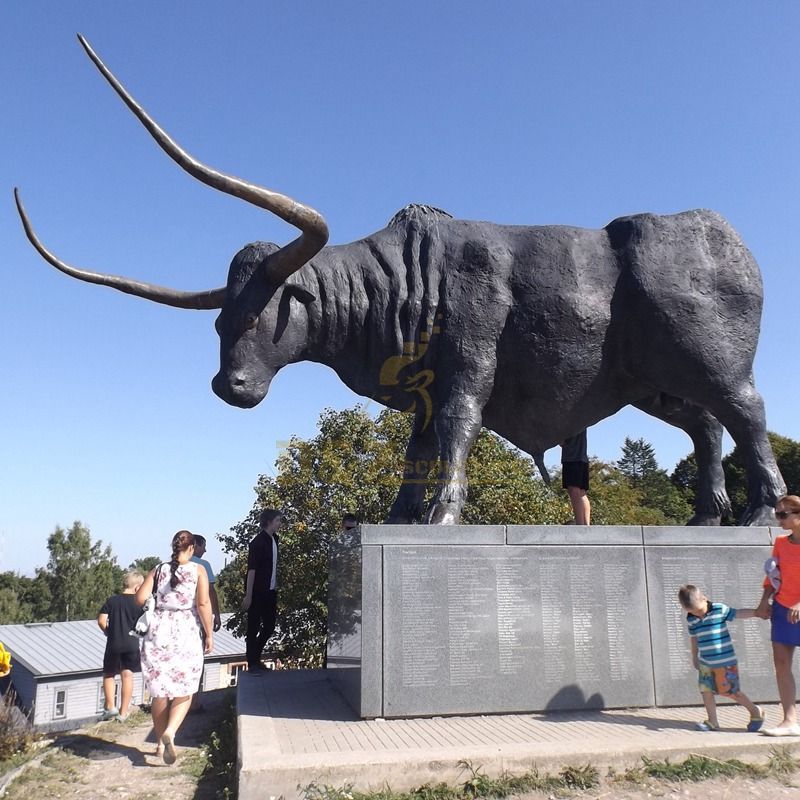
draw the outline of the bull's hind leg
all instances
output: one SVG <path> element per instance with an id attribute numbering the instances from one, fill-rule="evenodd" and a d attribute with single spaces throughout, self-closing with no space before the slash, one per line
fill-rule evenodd
<path id="1" fill-rule="evenodd" d="M 730 502 L 726 492 L 721 459 L 722 425 L 708 412 L 698 406 L 673 396 L 663 393 L 633 404 L 637 408 L 686 432 L 692 440 L 697 467 L 697 485 L 695 497 L 695 514 L 686 524 L 693 525 L 719 525 L 723 516 L 731 512 Z"/>
<path id="2" fill-rule="evenodd" d="M 785 493 L 786 489 L 767 437 L 766 423 L 762 398 L 755 388 L 751 374 L 743 385 L 736 387 L 725 387 L 718 395 L 708 398 L 707 406 L 729 432 L 742 454 L 746 468 L 748 483 L 748 506 L 739 522 L 742 525 L 775 525 L 774 508 L 777 499 Z"/>
<path id="3" fill-rule="evenodd" d="M 387 518 L 387 523 L 400 524 L 421 521 L 424 511 L 424 499 L 430 471 L 437 459 L 437 441 L 432 421 L 421 413 L 416 416 L 406 451 L 402 484 Z"/>

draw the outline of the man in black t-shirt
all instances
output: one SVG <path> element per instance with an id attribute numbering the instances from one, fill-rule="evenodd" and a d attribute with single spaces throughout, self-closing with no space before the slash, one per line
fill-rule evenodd
<path id="1" fill-rule="evenodd" d="M 261 655 L 264 647 L 275 630 L 277 613 L 278 531 L 283 521 L 281 512 L 274 509 L 266 509 L 261 512 L 259 523 L 260 532 L 249 544 L 245 595 L 242 606 L 247 613 L 246 646 L 248 669 L 252 674 L 262 673 L 265 669 L 261 663 Z"/>
<path id="2" fill-rule="evenodd" d="M 137 571 L 130 571 L 124 577 L 122 593 L 109 597 L 100 610 L 97 621 L 107 638 L 103 666 L 104 709 L 102 719 L 118 719 L 123 720 L 128 717 L 133 691 L 133 673 L 141 670 L 139 656 L 139 639 L 131 633 L 141 612 L 141 607 L 135 602 L 135 594 L 143 581 L 143 575 Z M 118 709 L 115 703 L 115 677 L 119 673 L 121 680 L 120 705 Z"/>

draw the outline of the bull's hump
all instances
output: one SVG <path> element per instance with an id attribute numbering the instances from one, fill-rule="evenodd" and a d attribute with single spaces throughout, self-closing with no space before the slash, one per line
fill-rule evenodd
<path id="1" fill-rule="evenodd" d="M 441 209 L 425 204 L 409 204 L 397 212 L 388 223 L 388 227 L 402 226 L 410 222 L 426 223 L 427 222 L 434 222 L 445 219 L 453 219 L 452 215 Z"/>

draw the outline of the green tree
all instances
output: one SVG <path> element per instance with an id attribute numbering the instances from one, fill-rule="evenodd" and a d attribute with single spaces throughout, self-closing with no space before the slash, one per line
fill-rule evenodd
<path id="1" fill-rule="evenodd" d="M 616 465 L 632 487 L 640 491 L 642 507 L 661 513 L 659 521 L 651 524 L 685 524 L 693 515 L 692 499 L 689 494 L 672 483 L 666 471 L 659 468 L 653 446 L 642 438 L 635 440 L 626 437 L 622 449 L 622 456 Z M 642 512 L 647 516 L 650 512 Z"/>
<path id="2" fill-rule="evenodd" d="M 693 451 L 677 463 L 670 477 L 670 481 L 678 488 L 685 492 L 688 500 L 693 504 L 697 488 L 697 464 L 694 452 Z"/>
<path id="3" fill-rule="evenodd" d="M 28 617 L 30 616 L 30 608 L 21 603 L 18 593 L 12 589 L 8 588 L 0 588 L 0 624 L 16 624 L 31 621 Z"/>
<path id="4" fill-rule="evenodd" d="M 237 598 L 241 603 L 242 591 L 237 586 L 243 579 L 243 564 L 239 563 L 237 556 L 216 573 L 216 581 L 215 585 L 221 614 L 229 613 L 237 611 Z"/>
<path id="5" fill-rule="evenodd" d="M 18 573 L 10 572 L 0 573 L 0 624 L 16 624 L 43 621 L 50 621 L 50 610 L 51 600 L 49 583 L 42 571 L 38 569 L 36 577 L 31 578 Z"/>
<path id="6" fill-rule="evenodd" d="M 257 518 L 262 507 L 282 508 L 288 521 L 281 538 L 281 591 L 279 595 L 280 653 L 284 660 L 313 666 L 323 662 L 326 634 L 327 557 L 332 543 L 338 535 L 342 513 L 352 512 L 365 522 L 379 523 L 385 520 L 402 481 L 405 446 L 410 430 L 408 416 L 385 410 L 375 420 L 358 408 L 338 412 L 327 410 L 320 417 L 318 435 L 309 441 L 294 439 L 278 459 L 278 477 L 260 476 L 256 488 L 257 499 L 247 518 L 219 539 L 231 560 L 218 577 L 218 590 L 223 592 L 228 608 L 239 608 L 243 594 L 247 544 L 257 532 Z M 567 498 L 552 491 L 535 477 L 532 461 L 494 434 L 482 430 L 467 464 L 469 492 L 463 515 L 464 523 L 543 523 L 560 521 L 569 515 Z M 243 615 L 237 614 L 230 626 L 241 631 Z"/>
<path id="7" fill-rule="evenodd" d="M 658 466 L 654 449 L 651 445 L 642 438 L 635 440 L 626 437 L 622 449 L 622 457 L 618 460 L 616 467 L 629 481 L 634 487 L 640 484 L 646 476 L 658 470 Z"/>
<path id="8" fill-rule="evenodd" d="M 800 442 L 772 432 L 768 432 L 768 438 L 779 468 L 787 486 L 787 494 L 800 494 Z M 731 519 L 737 520 L 741 517 L 747 506 L 747 480 L 744 462 L 738 444 L 723 460 L 727 491 L 731 501 L 732 509 Z"/>
<path id="9" fill-rule="evenodd" d="M 148 556 L 135 559 L 128 567 L 128 571 L 137 571 L 145 575 L 163 561 L 157 556 Z"/>
<path id="10" fill-rule="evenodd" d="M 694 499 L 693 495 L 675 485 L 664 470 L 659 469 L 644 476 L 639 488 L 642 493 L 642 501 L 645 506 L 658 510 L 663 514 L 664 522 L 659 524 L 676 525 L 684 525 L 694 514 Z"/>
<path id="11" fill-rule="evenodd" d="M 590 494 L 592 509 L 592 523 L 600 525 L 655 525 L 664 524 L 664 513 L 644 505 L 642 491 L 631 484 L 629 478 L 614 465 L 592 459 L 589 466 L 590 476 Z"/>
<path id="12" fill-rule="evenodd" d="M 55 620 L 78 619 L 88 619 L 94 617 L 106 598 L 120 590 L 123 572 L 117 564 L 109 546 L 103 548 L 102 541 L 93 542 L 89 530 L 77 520 L 68 531 L 58 526 L 48 539 L 49 558 L 46 572 L 52 596 L 50 614 Z"/>

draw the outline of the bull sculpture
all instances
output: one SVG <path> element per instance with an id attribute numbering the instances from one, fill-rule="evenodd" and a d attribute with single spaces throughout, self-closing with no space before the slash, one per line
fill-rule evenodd
<path id="1" fill-rule="evenodd" d="M 689 524 L 717 524 L 729 506 L 721 463 L 722 425 L 729 431 L 746 459 L 749 504 L 741 524 L 766 524 L 773 520 L 772 507 L 785 488 L 767 439 L 763 403 L 754 386 L 752 370 L 763 301 L 758 265 L 736 232 L 716 213 L 700 209 L 668 216 L 641 214 L 616 219 L 599 231 L 565 226 L 515 226 L 460 220 L 429 206 L 408 206 L 378 232 L 352 243 L 327 247 L 328 229 L 322 215 L 288 197 L 209 168 L 189 155 L 158 126 L 117 80 L 82 37 L 78 37 L 90 58 L 164 151 L 194 178 L 273 213 L 300 230 L 302 235 L 284 247 L 262 242 L 247 245 L 232 259 L 226 287 L 204 292 L 184 292 L 69 266 L 39 242 L 16 193 L 19 212 L 28 238 L 49 264 L 74 277 L 178 308 L 219 309 L 220 369 L 212 383 L 214 393 L 232 406 L 253 407 L 265 397 L 274 374 L 287 364 L 308 360 L 328 365 L 354 391 L 405 412 L 413 400 L 414 423 L 407 449 L 406 474 L 389 516 L 389 522 L 457 523 L 468 492 L 463 467 L 482 425 L 534 456 L 630 404 L 685 431 L 693 442 L 698 470 L 696 512 Z M 427 512 L 424 507 L 426 480 L 432 463 L 437 463 L 438 482 Z"/>

